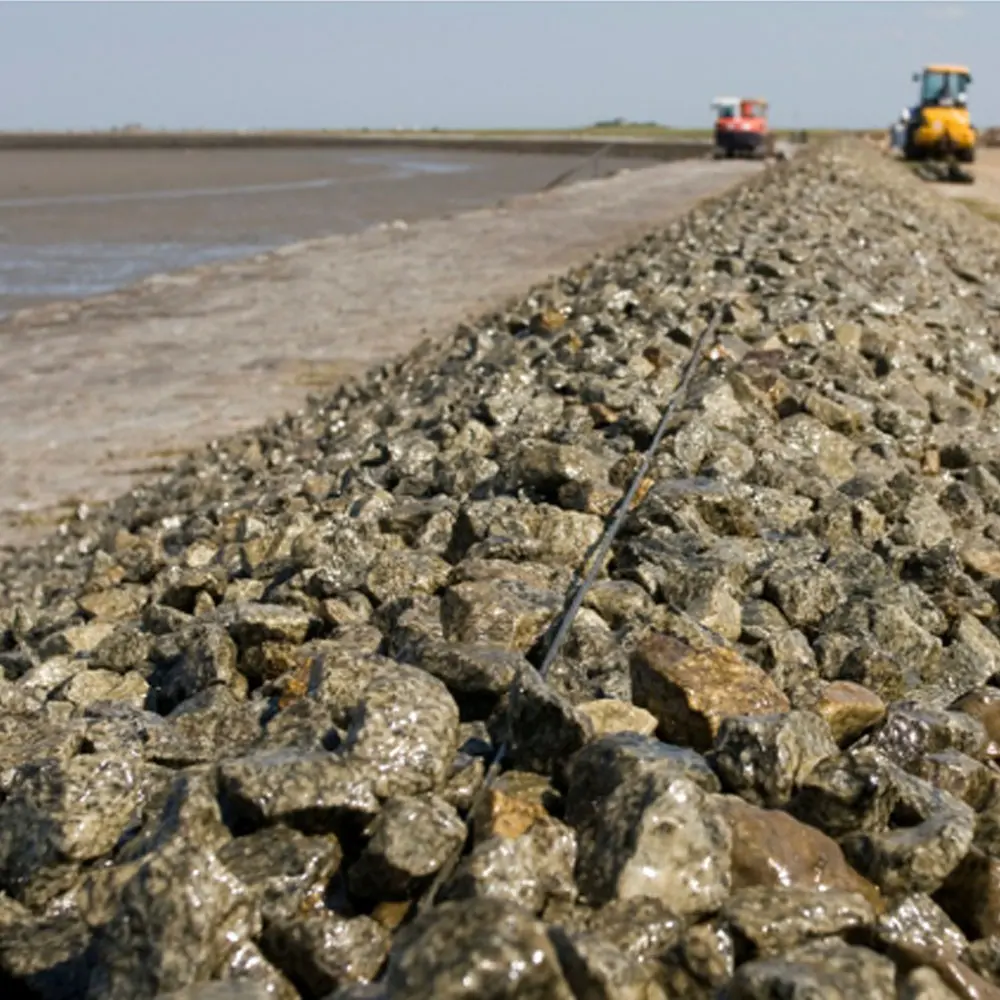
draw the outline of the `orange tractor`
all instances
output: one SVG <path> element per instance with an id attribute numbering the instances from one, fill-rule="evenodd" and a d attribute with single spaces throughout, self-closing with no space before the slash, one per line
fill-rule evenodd
<path id="1" fill-rule="evenodd" d="M 735 156 L 755 158 L 763 158 L 776 155 L 774 136 L 770 131 L 767 114 L 768 101 L 758 98 L 731 98 L 724 97 L 713 100 L 712 107 L 716 111 L 715 127 L 715 156 L 730 158 Z"/>

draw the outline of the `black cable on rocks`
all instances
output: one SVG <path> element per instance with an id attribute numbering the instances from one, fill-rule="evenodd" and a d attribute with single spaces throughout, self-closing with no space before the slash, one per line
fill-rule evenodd
<path id="1" fill-rule="evenodd" d="M 666 404 L 655 432 L 625 493 L 592 553 L 584 557 L 583 566 L 590 564 L 585 576 L 571 592 L 571 596 L 549 628 L 550 635 L 555 630 L 548 642 L 545 656 L 539 668 L 540 675 L 545 678 L 566 639 L 587 594 L 597 579 L 611 548 L 627 517 L 677 408 L 685 399 L 692 379 L 708 344 L 716 335 L 729 300 L 723 300 L 716 307 L 708 323 L 697 339 L 685 364 L 678 382 Z M 465 846 L 464 841 L 439 871 L 416 907 L 417 915 L 428 911 L 435 905 L 437 894 L 460 863 Z M 506 738 L 496 750 L 483 781 L 470 806 L 466 822 L 467 834 L 482 798 L 495 779 L 509 747 Z"/>

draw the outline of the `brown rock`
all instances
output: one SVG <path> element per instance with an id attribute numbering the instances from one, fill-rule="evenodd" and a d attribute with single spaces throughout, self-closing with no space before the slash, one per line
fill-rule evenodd
<path id="1" fill-rule="evenodd" d="M 658 725 L 656 717 L 644 709 L 626 702 L 608 698 L 591 701 L 577 705 L 577 709 L 589 718 L 597 736 L 620 732 L 635 732 L 644 735 L 653 735 Z"/>
<path id="2" fill-rule="evenodd" d="M 876 724 L 885 717 L 886 707 L 881 698 L 863 686 L 850 681 L 834 681 L 822 689 L 816 702 L 810 708 L 826 720 L 837 743 L 842 746 L 850 743 L 867 729 Z"/>
<path id="3" fill-rule="evenodd" d="M 387 930 L 392 931 L 398 928 L 406 918 L 413 906 L 413 900 L 389 901 L 383 900 L 376 905 L 372 912 L 373 918 Z"/>
<path id="4" fill-rule="evenodd" d="M 735 652 L 721 647 L 696 650 L 684 642 L 663 634 L 653 634 L 640 643 L 631 659 L 631 670 L 634 702 L 652 713 L 658 719 L 658 736 L 670 742 L 704 751 L 710 748 L 724 717 L 736 715 L 759 715 L 790 710 L 790 703 L 764 671 Z"/>
<path id="5" fill-rule="evenodd" d="M 865 897 L 878 912 L 882 908 L 879 890 L 859 874 L 849 865 L 837 843 L 819 830 L 800 822 L 783 811 L 760 809 L 732 795 L 717 798 L 718 805 L 732 830 L 732 891 L 758 886 L 815 889 L 819 891 L 838 890 L 857 893 Z"/>
<path id="6" fill-rule="evenodd" d="M 484 840 L 496 836 L 507 838 L 516 838 L 529 830 L 538 822 L 544 822 L 549 818 L 547 811 L 539 800 L 507 793 L 491 786 L 485 793 L 475 813 L 474 824 L 476 841 Z"/>

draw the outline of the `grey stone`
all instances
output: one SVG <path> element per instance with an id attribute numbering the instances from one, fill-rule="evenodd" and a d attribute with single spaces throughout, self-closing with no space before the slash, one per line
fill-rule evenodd
<path id="1" fill-rule="evenodd" d="M 404 897 L 418 891 L 450 858 L 465 843 L 466 829 L 454 807 L 434 796 L 422 797 L 400 796 L 387 800 L 368 831 L 370 839 L 350 872 L 350 884 L 353 891 L 362 898 L 389 899 Z"/>
<path id="2" fill-rule="evenodd" d="M 349 816 L 374 817 L 379 807 L 370 775 L 348 760 L 325 751 L 302 751 L 286 749 L 259 753 L 223 762 L 219 768 L 220 795 L 225 809 L 235 823 L 250 831 L 271 822 L 285 822 L 312 833 L 334 833 Z"/>
<path id="3" fill-rule="evenodd" d="M 443 786 L 458 743 L 459 710 L 443 682 L 416 668 L 399 665 L 392 674 L 384 673 L 376 676 L 365 689 L 344 744 L 345 759 L 350 766 L 359 768 L 370 777 L 371 786 L 381 798 L 432 791 Z"/>
<path id="4" fill-rule="evenodd" d="M 248 890 L 227 871 L 212 852 L 187 848 L 156 853 L 145 859 L 125 885 L 111 918 L 94 936 L 94 968 L 86 995 L 91 998 L 118 997 L 155 997 L 209 978 L 227 956 L 260 932 L 260 919 Z"/>
<path id="5" fill-rule="evenodd" d="M 266 921 L 301 915 L 311 909 L 320 910 L 324 904 L 324 897 L 328 884 L 339 868 L 342 856 L 341 844 L 331 835 L 308 837 L 289 827 L 273 826 L 230 841 L 218 849 L 218 858 L 233 875 L 252 892 L 258 894 L 262 913 Z"/>
<path id="6" fill-rule="evenodd" d="M 707 793 L 688 779 L 677 777 L 660 790 L 653 782 L 639 780 L 625 783 L 604 799 L 596 813 L 578 827 L 579 847 L 576 874 L 580 890 L 592 903 L 601 903 L 615 897 L 651 896 L 663 899 L 680 915 L 712 912 L 728 894 L 731 885 L 729 825 L 712 809 Z"/>
<path id="7" fill-rule="evenodd" d="M 792 998 L 822 997 L 840 1000 L 862 995 L 878 1000 L 892 1000 L 895 996 L 895 967 L 891 960 L 865 948 L 849 946 L 835 940 L 801 946 L 781 957 L 756 959 L 739 966 L 729 989 L 734 1000 L 780 996 Z"/>
<path id="8" fill-rule="evenodd" d="M 375 978 L 383 964 L 390 945 L 387 933 L 377 922 L 366 916 L 347 918 L 328 911 L 317 912 L 289 920 L 280 919 L 268 926 L 262 939 L 262 950 L 272 964 L 282 971 L 304 996 L 323 997 L 339 987 L 351 983 L 367 983 Z"/>
<path id="9" fill-rule="evenodd" d="M 716 738 L 713 757 L 716 768 L 730 790 L 759 805 L 772 808 L 786 805 L 795 791 L 820 762 L 839 755 L 838 747 L 825 720 L 812 712 L 794 711 L 782 715 L 733 716 L 723 720 Z"/>
<path id="10" fill-rule="evenodd" d="M 406 928 L 394 944 L 385 979 L 389 996 L 403 1000 L 459 1000 L 463 998 L 484 1000 L 573 1000 L 574 995 L 563 976 L 555 949 L 546 934 L 543 924 L 515 905 L 489 898 L 444 903 Z"/>
<path id="11" fill-rule="evenodd" d="M 722 906 L 721 916 L 737 938 L 739 948 L 755 956 L 780 954 L 811 939 L 836 935 L 855 928 L 870 926 L 874 923 L 875 913 L 870 903 L 859 894 L 833 890 L 823 892 L 809 889 L 760 887 L 738 891 Z"/>

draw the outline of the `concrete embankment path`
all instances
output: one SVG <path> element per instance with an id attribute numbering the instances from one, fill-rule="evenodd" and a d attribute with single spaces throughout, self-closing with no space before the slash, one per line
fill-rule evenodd
<path id="1" fill-rule="evenodd" d="M 0 327 L 0 544 L 22 544 L 51 528 L 53 514 L 78 500 L 106 501 L 157 470 L 175 453 L 295 407 L 311 388 L 327 386 L 385 360 L 552 275 L 675 217 L 700 199 L 720 192 L 762 169 L 759 163 L 697 161 L 667 164 L 508 201 L 503 205 L 458 216 L 300 244 L 246 261 L 153 278 L 121 292 L 83 302 L 56 304 L 15 315 Z"/>

